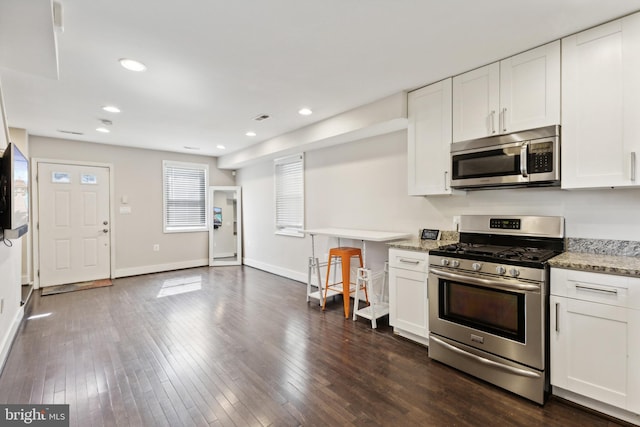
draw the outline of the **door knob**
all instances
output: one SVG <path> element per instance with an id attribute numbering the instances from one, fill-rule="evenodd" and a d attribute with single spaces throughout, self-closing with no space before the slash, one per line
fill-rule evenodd
<path id="1" fill-rule="evenodd" d="M 103 223 L 103 225 L 108 225 L 108 221 L 105 220 Z"/>
<path id="2" fill-rule="evenodd" d="M 105 233 L 108 233 L 108 228 L 107 230 L 106 228 L 102 230 L 104 234 Z"/>

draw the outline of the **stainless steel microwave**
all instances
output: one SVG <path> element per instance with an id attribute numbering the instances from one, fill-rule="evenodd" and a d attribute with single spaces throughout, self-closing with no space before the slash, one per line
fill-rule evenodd
<path id="1" fill-rule="evenodd" d="M 509 134 L 490 137 L 474 140 L 453 143 L 451 147 L 451 187 L 459 189 L 472 189 L 491 188 L 507 186 L 560 186 L 560 126 L 548 126 L 540 128 Z"/>

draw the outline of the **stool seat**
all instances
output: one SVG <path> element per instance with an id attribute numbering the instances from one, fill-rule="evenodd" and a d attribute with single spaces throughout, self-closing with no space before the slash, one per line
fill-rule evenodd
<path id="1" fill-rule="evenodd" d="M 342 293 L 343 297 L 345 318 L 349 318 L 351 284 L 350 279 L 350 266 L 352 257 L 359 257 L 359 267 L 362 268 L 363 264 L 362 251 L 360 248 L 350 247 L 336 247 L 330 249 L 329 252 L 326 281 L 323 300 L 323 310 L 325 309 L 327 296 L 330 290 L 336 291 L 338 293 Z M 331 284 L 329 284 L 329 280 L 332 261 L 334 257 L 340 258 L 342 273 L 342 282 Z M 368 303 L 368 297 L 366 288 L 364 288 L 366 299 Z M 338 285 L 342 284 L 341 289 Z"/>
<path id="2" fill-rule="evenodd" d="M 347 256 L 351 257 L 356 256 L 362 257 L 362 252 L 360 248 L 352 247 L 336 247 L 334 248 L 330 248 L 329 252 L 329 256 L 341 256 L 339 257 Z"/>

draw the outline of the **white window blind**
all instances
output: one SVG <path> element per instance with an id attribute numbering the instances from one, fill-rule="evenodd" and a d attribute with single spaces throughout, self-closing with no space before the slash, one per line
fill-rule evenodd
<path id="1" fill-rule="evenodd" d="M 302 154 L 297 155 L 275 160 L 275 202 L 276 232 L 282 234 L 302 236 L 301 230 L 304 228 L 304 158 Z"/>
<path id="2" fill-rule="evenodd" d="M 208 165 L 203 164 L 163 161 L 163 182 L 164 232 L 207 231 L 207 199 Z"/>

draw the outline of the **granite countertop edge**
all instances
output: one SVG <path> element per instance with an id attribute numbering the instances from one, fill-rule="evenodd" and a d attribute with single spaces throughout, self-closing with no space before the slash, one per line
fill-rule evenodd
<path id="1" fill-rule="evenodd" d="M 640 278 L 640 257 L 632 256 L 606 255 L 600 254 L 573 252 L 565 252 L 547 261 L 551 267 L 616 275 L 635 277 Z"/>
<path id="2" fill-rule="evenodd" d="M 567 251 L 549 260 L 549 265 L 554 268 L 559 268 L 640 278 L 640 242 L 597 239 L 567 238 Z M 454 233 L 445 235 L 445 239 L 439 240 L 423 240 L 415 238 L 392 242 L 388 244 L 390 248 L 427 252 L 440 246 L 454 243 L 458 241 L 458 236 Z"/>

